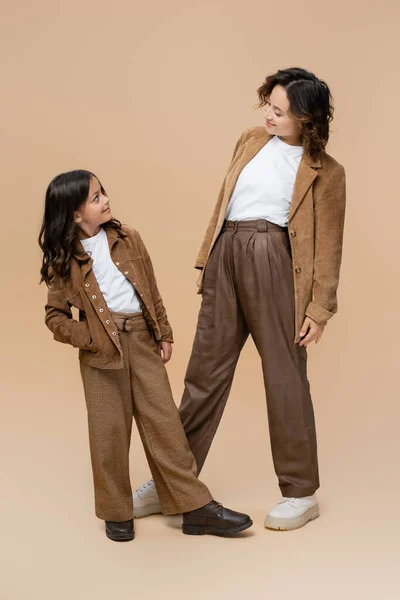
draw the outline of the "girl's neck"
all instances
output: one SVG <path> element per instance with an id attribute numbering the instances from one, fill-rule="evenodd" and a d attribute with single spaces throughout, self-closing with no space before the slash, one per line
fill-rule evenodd
<path id="1" fill-rule="evenodd" d="M 97 225 L 97 226 L 85 223 L 83 224 L 79 224 L 79 227 L 83 234 L 88 238 L 93 237 L 99 233 L 101 229 L 101 226 Z"/>

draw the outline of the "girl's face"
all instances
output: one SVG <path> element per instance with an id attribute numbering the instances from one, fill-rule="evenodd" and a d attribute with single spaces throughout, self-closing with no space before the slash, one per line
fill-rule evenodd
<path id="1" fill-rule="evenodd" d="M 264 108 L 264 114 L 266 129 L 269 134 L 276 135 L 280 137 L 285 142 L 292 145 L 300 145 L 301 133 L 301 125 L 292 116 L 288 114 L 289 110 L 289 102 L 285 88 L 277 84 L 273 89 L 269 98 Z"/>
<path id="2" fill-rule="evenodd" d="M 74 221 L 87 235 L 91 237 L 100 231 L 100 226 L 110 220 L 112 216 L 108 197 L 102 193 L 100 184 L 96 177 L 92 177 L 90 183 L 89 194 L 86 200 L 78 209 L 74 214 Z"/>

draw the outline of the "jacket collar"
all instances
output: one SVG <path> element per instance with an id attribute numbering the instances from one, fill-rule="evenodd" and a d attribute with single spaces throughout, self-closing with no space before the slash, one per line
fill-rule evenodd
<path id="1" fill-rule="evenodd" d="M 74 246 L 74 250 L 73 254 L 75 258 L 79 261 L 84 262 L 90 260 L 89 256 L 81 243 L 81 239 L 87 239 L 86 234 L 79 228 L 77 236 L 75 240 Z M 117 230 L 111 227 L 103 227 L 106 233 L 109 246 L 110 251 L 114 245 L 120 237 Z"/>
<path id="2" fill-rule="evenodd" d="M 260 130 L 257 129 L 253 134 L 256 139 L 260 141 L 257 152 L 274 136 L 268 133 L 264 128 L 260 128 Z M 306 163 L 309 167 L 314 168 L 321 168 L 321 162 L 319 157 L 315 158 L 312 158 L 311 155 L 304 153 L 301 162 Z"/>
<path id="3" fill-rule="evenodd" d="M 300 205 L 318 173 L 318 169 L 321 168 L 321 164 L 320 157 L 312 158 L 308 153 L 304 153 L 301 159 L 294 186 L 289 216 L 289 222 Z M 244 167 L 250 162 L 266 143 L 268 143 L 274 136 L 266 132 L 265 128 L 256 128 L 249 140 L 245 142 L 243 151 L 233 165 L 227 184 L 227 198 L 229 199 L 239 176 Z"/>

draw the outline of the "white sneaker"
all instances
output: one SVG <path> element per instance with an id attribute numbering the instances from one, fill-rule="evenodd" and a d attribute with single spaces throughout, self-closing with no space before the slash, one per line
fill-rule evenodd
<path id="1" fill-rule="evenodd" d="M 306 523 L 319 517 L 319 507 L 315 493 L 314 495 L 300 498 L 288 498 L 284 497 L 282 501 L 275 506 L 268 514 L 265 520 L 264 527 L 277 530 L 292 530 L 297 529 L 305 525 Z"/>
<path id="2" fill-rule="evenodd" d="M 160 502 L 153 479 L 151 479 L 135 491 L 133 495 L 133 504 L 134 508 L 133 515 L 133 519 L 142 518 L 154 514 L 158 514 L 162 512 Z"/>

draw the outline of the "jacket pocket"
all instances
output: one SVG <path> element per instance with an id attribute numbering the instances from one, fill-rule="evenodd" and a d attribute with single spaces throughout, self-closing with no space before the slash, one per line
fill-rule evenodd
<path id="1" fill-rule="evenodd" d="M 93 344 L 92 338 L 87 321 L 80 321 L 74 323 L 71 335 L 71 342 L 72 346 L 86 351 L 93 352 L 97 352 L 97 348 Z"/>

